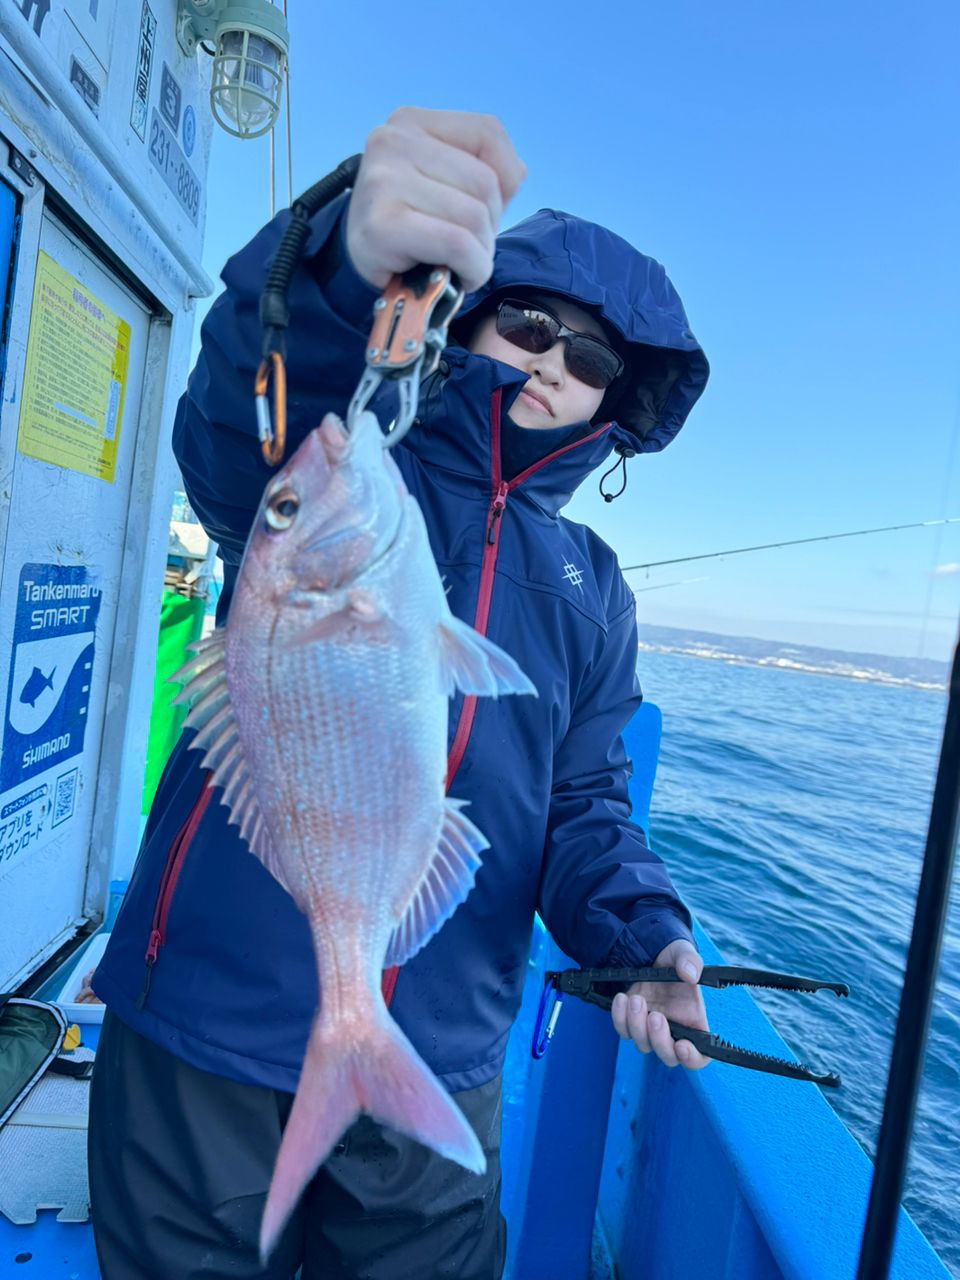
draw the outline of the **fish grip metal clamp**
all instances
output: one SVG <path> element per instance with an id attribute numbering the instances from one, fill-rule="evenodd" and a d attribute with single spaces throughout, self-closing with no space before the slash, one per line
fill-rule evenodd
<path id="1" fill-rule="evenodd" d="M 385 379 L 395 382 L 399 397 L 399 409 L 396 418 L 384 436 L 384 447 L 394 447 L 413 425 L 421 381 L 436 369 L 441 353 L 447 342 L 447 327 L 463 301 L 464 294 L 457 278 L 448 268 L 419 265 L 392 278 L 374 305 L 374 319 L 366 350 L 366 368 L 350 403 L 347 416 L 347 430 L 351 434 L 357 421 Z"/>
<path id="2" fill-rule="evenodd" d="M 547 972 L 533 1039 L 532 1056 L 537 1059 L 544 1056 L 554 1033 L 564 997 L 570 995 L 606 1010 L 610 1010 L 615 995 L 636 982 L 683 982 L 674 968 L 623 968 L 619 969 L 577 969 Z M 842 1081 L 837 1073 L 818 1073 L 804 1065 L 734 1045 L 709 1032 L 675 1023 L 667 1019 L 672 1038 L 687 1040 L 703 1055 L 729 1064 L 831 1087 L 839 1087 Z M 699 985 L 718 989 L 733 986 L 754 986 L 794 992 L 811 993 L 821 990 L 831 990 L 839 997 L 849 996 L 849 988 L 845 983 L 819 980 L 765 970 L 731 966 L 707 966 L 702 969 Z M 552 1006 L 548 1009 L 551 992 L 555 996 Z"/>

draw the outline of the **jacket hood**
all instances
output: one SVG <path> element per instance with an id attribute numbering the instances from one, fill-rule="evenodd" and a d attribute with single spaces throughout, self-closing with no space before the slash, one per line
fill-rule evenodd
<path id="1" fill-rule="evenodd" d="M 609 414 L 602 405 L 599 418 L 613 418 L 633 436 L 638 453 L 660 451 L 675 437 L 706 384 L 710 366 L 691 330 L 680 299 L 661 264 L 636 250 L 628 242 L 603 227 L 562 211 L 543 209 L 498 236 L 492 277 L 481 289 L 468 295 L 459 315 L 467 316 L 495 295 L 513 287 L 535 288 L 562 295 L 574 302 L 594 309 L 621 339 L 629 369 L 621 388 L 614 384 L 616 403 Z"/>

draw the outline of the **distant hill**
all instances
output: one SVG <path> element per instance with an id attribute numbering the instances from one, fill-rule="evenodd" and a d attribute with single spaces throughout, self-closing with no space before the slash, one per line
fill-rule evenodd
<path id="1" fill-rule="evenodd" d="M 642 623 L 639 628 L 640 650 L 681 654 L 687 656 L 834 676 L 863 681 L 941 691 L 946 689 L 950 666 L 940 660 L 848 652 L 806 645 L 788 644 L 747 636 L 730 636 Z"/>

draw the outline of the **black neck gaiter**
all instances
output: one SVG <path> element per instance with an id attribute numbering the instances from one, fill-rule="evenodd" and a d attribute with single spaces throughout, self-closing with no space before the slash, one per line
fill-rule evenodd
<path id="1" fill-rule="evenodd" d="M 517 425 L 508 414 L 504 413 L 501 418 L 500 446 L 501 452 L 501 473 L 503 480 L 509 481 L 554 452 L 590 433 L 593 429 L 592 425 L 582 423 L 554 428 L 526 428 Z"/>

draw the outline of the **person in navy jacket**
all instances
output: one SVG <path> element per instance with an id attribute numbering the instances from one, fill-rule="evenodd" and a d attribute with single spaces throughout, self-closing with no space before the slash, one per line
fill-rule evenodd
<path id="1" fill-rule="evenodd" d="M 560 515 L 575 488 L 601 464 L 663 449 L 676 435 L 707 381 L 708 365 L 663 268 L 608 230 L 565 213 L 545 209 L 496 237 L 500 216 L 525 173 L 501 125 L 491 117 L 407 108 L 370 135 L 354 190 L 315 215 L 302 267 L 292 285 L 288 356 L 288 455 L 329 410 L 343 415 L 361 374 L 374 301 L 392 274 L 422 261 L 450 265 L 470 291 L 438 368 L 421 389 L 417 421 L 393 455 L 421 508 L 452 611 L 508 651 L 536 684 L 539 698 L 451 700 L 448 785 L 490 842 L 473 891 L 435 938 L 383 985 L 392 1015 L 475 1127 L 489 1159 L 487 1175 L 476 1176 L 362 1116 L 314 1179 L 266 1269 L 256 1257 L 259 1219 L 320 993 L 307 924 L 288 895 L 245 848 L 184 734 L 161 780 L 123 907 L 92 985 L 108 1008 L 95 1072 L 90 1129 L 90 1177 L 98 1254 L 106 1280 L 234 1276 L 374 1277 L 378 1280 L 491 1280 L 502 1273 L 505 1231 L 499 1208 L 500 1075 L 510 1028 L 519 1007 L 535 911 L 567 954 L 583 966 L 675 965 L 687 982 L 618 995 L 611 1014 L 616 1032 L 671 1066 L 702 1067 L 706 1062 L 689 1043 L 672 1041 L 664 1017 L 706 1028 L 690 915 L 630 813 L 622 730 L 638 707 L 636 606 L 612 551 L 589 529 Z M 190 501 L 224 560 L 223 625 L 246 540 L 269 471 L 260 454 L 251 389 L 260 354 L 259 295 L 289 214 L 283 213 L 225 265 L 222 292 L 204 321 L 200 355 L 176 414 L 174 446 Z M 392 415 L 387 394 L 371 406 L 385 424 Z"/>

